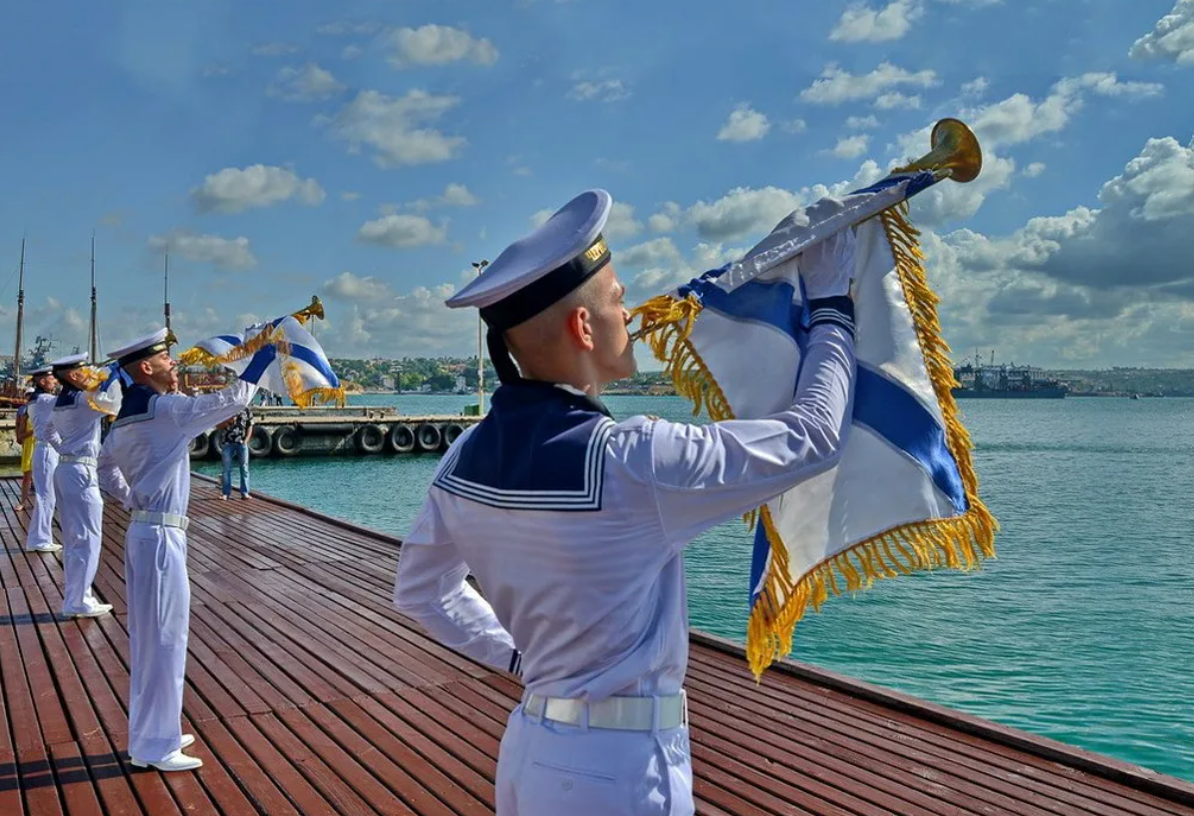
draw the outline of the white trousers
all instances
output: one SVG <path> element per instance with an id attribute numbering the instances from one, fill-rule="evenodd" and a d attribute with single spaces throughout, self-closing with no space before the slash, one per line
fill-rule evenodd
<path id="1" fill-rule="evenodd" d="M 59 457 L 57 452 L 50 444 L 39 442 L 35 445 L 32 460 L 32 473 L 35 501 L 28 528 L 26 542 L 26 548 L 39 548 L 52 543 L 52 525 L 56 504 L 55 473 Z"/>
<path id="2" fill-rule="evenodd" d="M 181 747 L 181 724 L 189 627 L 190 590 L 186 564 L 187 542 L 185 532 L 177 528 L 135 522 L 130 525 L 126 538 L 125 563 L 130 651 L 129 739 L 128 748 L 130 757 L 142 761 L 160 761 Z"/>
<path id="3" fill-rule="evenodd" d="M 688 726 L 652 732 L 587 729 L 545 721 L 524 714 L 521 705 L 512 712 L 500 745 L 496 782 L 496 816 L 692 816 L 694 809 Z"/>
<path id="4" fill-rule="evenodd" d="M 84 613 L 96 603 L 92 591 L 92 585 L 99 565 L 102 537 L 103 504 L 95 468 L 87 465 L 60 461 L 55 470 L 55 485 L 59 508 L 59 519 L 62 535 L 65 581 L 63 607 L 63 614 Z"/>

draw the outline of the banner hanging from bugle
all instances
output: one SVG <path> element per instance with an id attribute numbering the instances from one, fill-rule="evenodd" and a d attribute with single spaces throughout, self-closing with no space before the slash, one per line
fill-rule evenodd
<path id="1" fill-rule="evenodd" d="M 982 155 L 971 131 L 957 120 L 942 120 L 934 130 L 932 152 L 868 188 L 840 197 L 828 197 L 790 214 L 740 261 L 710 272 L 633 310 L 642 336 L 665 366 L 678 392 L 714 421 L 764 417 L 791 405 L 809 325 L 799 274 L 786 261 L 844 228 L 858 230 L 854 282 L 857 369 L 852 424 L 840 464 L 766 503 L 747 517 L 756 528 L 750 580 L 746 651 L 749 666 L 758 679 L 770 664 L 792 652 L 793 630 L 810 606 L 817 610 L 829 596 L 871 587 L 872 581 L 942 566 L 968 571 L 993 555 L 997 522 L 979 498 L 969 439 L 950 390 L 955 384 L 948 348 L 941 335 L 934 294 L 928 284 L 917 232 L 909 222 L 907 199 L 947 177 L 965 183 L 978 175 Z"/>
<path id="2" fill-rule="evenodd" d="M 330 405 L 342 406 L 346 404 L 345 390 L 320 345 L 306 326 L 313 320 L 324 316 L 322 303 L 314 296 L 311 305 L 300 311 L 268 322 L 252 325 L 239 334 L 219 335 L 202 341 L 178 356 L 180 364 L 210 367 L 228 367 L 239 375 L 247 368 L 258 351 L 272 344 L 278 354 L 257 384 L 273 393 L 287 394 L 297 406 Z"/>

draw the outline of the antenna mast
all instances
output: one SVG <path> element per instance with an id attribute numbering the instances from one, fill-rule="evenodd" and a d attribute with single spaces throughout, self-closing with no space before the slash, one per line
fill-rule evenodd
<path id="1" fill-rule="evenodd" d="M 91 305 L 90 328 L 90 357 L 92 364 L 98 360 L 97 300 L 97 296 L 95 280 L 95 236 L 93 231 L 91 246 Z"/>
<path id="2" fill-rule="evenodd" d="M 171 327 L 171 313 L 168 290 L 169 274 L 168 251 L 165 255 L 164 270 L 164 310 L 165 326 L 169 334 Z"/>
<path id="3" fill-rule="evenodd" d="M 13 379 L 19 386 L 21 374 L 21 360 L 24 300 L 25 296 L 23 285 L 23 276 L 25 253 L 25 237 L 22 238 L 19 272 L 18 307 L 16 323 L 16 334 L 13 359 Z"/>

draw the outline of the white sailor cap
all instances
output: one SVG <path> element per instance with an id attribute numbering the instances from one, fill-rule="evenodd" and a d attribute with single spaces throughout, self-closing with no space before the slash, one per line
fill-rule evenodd
<path id="1" fill-rule="evenodd" d="M 33 395 L 36 391 L 36 389 L 32 387 L 26 387 L 23 393 L 27 396 Z"/>
<path id="2" fill-rule="evenodd" d="M 28 373 L 31 377 L 36 377 L 51 373 L 53 368 L 51 364 L 46 364 L 30 370 Z"/>
<path id="3" fill-rule="evenodd" d="M 168 329 L 163 327 L 149 334 L 139 338 L 109 353 L 109 358 L 117 361 L 119 365 L 123 367 L 135 362 L 168 350 L 172 339 Z"/>
<path id="4" fill-rule="evenodd" d="M 574 290 L 609 262 L 610 252 L 602 233 L 612 206 L 612 198 L 606 190 L 596 189 L 581 193 L 558 210 L 540 227 L 509 246 L 477 277 L 445 303 L 450 308 L 479 306 L 482 318 L 492 330 L 502 333 L 541 312 Z"/>
<path id="5" fill-rule="evenodd" d="M 60 358 L 50 363 L 52 370 L 56 372 L 74 369 L 86 365 L 88 357 L 86 353 L 79 353 Z"/>

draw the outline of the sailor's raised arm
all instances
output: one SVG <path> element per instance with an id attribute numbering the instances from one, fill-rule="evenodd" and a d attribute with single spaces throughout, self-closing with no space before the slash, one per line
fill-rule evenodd
<path id="1" fill-rule="evenodd" d="M 705 530 L 751 510 L 800 483 L 835 466 L 841 457 L 852 412 L 855 373 L 853 304 L 848 293 L 854 265 L 854 234 L 849 228 L 805 252 L 800 261 L 810 305 L 810 332 L 793 402 L 787 409 L 762 419 L 725 421 L 702 426 L 657 421 L 652 431 L 652 479 L 663 526 L 670 541 L 681 546 Z"/>
<path id="2" fill-rule="evenodd" d="M 159 399 L 159 406 L 165 408 L 186 435 L 195 436 L 212 429 L 222 422 L 235 416 L 249 406 L 258 389 L 258 383 L 277 355 L 273 346 L 267 346 L 256 353 L 247 369 L 232 383 L 219 391 L 194 397 L 177 394 L 165 395 Z"/>
<path id="3" fill-rule="evenodd" d="M 488 666 L 504 671 L 517 672 L 519 657 L 511 635 L 497 619 L 490 604 L 466 581 L 469 571 L 444 525 L 433 497 L 428 497 L 409 534 L 403 539 L 393 597 L 395 609 L 419 622 L 438 642 Z"/>

